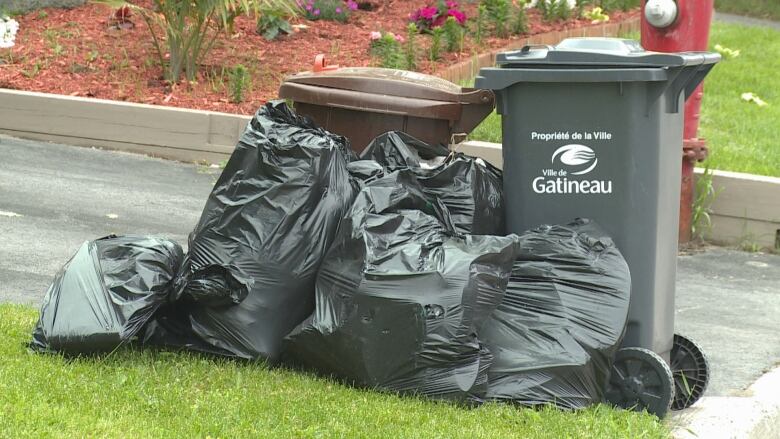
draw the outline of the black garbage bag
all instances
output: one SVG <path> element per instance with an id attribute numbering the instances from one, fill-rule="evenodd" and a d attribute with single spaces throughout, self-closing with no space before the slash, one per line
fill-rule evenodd
<path id="1" fill-rule="evenodd" d="M 41 351 L 56 351 L 72 355 L 109 352 L 132 339 L 160 306 L 168 300 L 174 291 L 174 279 L 183 259 L 182 248 L 174 242 L 160 238 L 131 236 L 112 236 L 85 242 L 55 277 L 45 296 L 41 307 L 39 320 L 34 329 L 31 348 Z"/>
<path id="2" fill-rule="evenodd" d="M 189 240 L 189 253 L 185 267 L 185 282 L 177 308 L 187 317 L 166 319 L 185 323 L 167 326 L 169 335 L 174 327 L 187 329 L 183 336 L 194 336 L 200 340 L 186 342 L 187 347 L 248 359 L 277 360 L 283 337 L 310 315 L 314 306 L 314 286 L 316 273 L 336 231 L 339 221 L 351 206 L 357 190 L 348 173 L 347 164 L 355 158 L 346 139 L 317 127 L 308 119 L 294 114 L 284 102 L 269 102 L 258 111 L 247 127 L 208 199 L 201 218 Z M 146 335 L 146 341 L 174 345 L 181 343 L 181 337 L 170 337 L 153 331 L 160 326 L 156 324 Z"/>
<path id="3" fill-rule="evenodd" d="M 553 404 L 562 408 L 575 409 L 601 402 L 614 355 L 622 340 L 627 320 L 631 281 L 628 266 L 613 242 L 595 225 L 586 220 L 578 220 L 566 226 L 543 226 L 520 235 L 520 249 L 504 299 L 485 325 L 480 335 L 495 357 L 489 372 L 487 398 L 512 401 L 525 405 Z"/>
<path id="4" fill-rule="evenodd" d="M 444 146 L 427 144 L 403 132 L 388 132 L 375 138 L 362 153 L 361 158 L 375 160 L 390 171 L 408 169 L 414 172 L 428 195 L 440 199 L 447 208 L 457 231 L 464 234 L 493 235 L 503 235 L 505 230 L 502 174 L 500 170 L 481 159 L 450 151 Z"/>
<path id="5" fill-rule="evenodd" d="M 384 177 L 385 173 L 384 167 L 377 162 L 372 160 L 356 160 L 348 164 L 348 170 L 350 174 L 361 186 L 377 179 Z"/>
<path id="6" fill-rule="evenodd" d="M 316 285 L 316 307 L 313 315 L 286 338 L 285 353 L 288 361 L 311 368 L 323 374 L 334 375 L 355 385 L 458 401 L 481 400 L 485 393 L 487 373 L 492 357 L 478 337 L 480 327 L 502 299 L 516 251 L 516 237 L 473 236 L 455 237 L 439 220 L 447 215 L 446 209 L 429 200 L 410 171 L 400 171 L 370 183 L 360 192 L 348 216 L 343 220 L 337 236 L 320 269 Z"/>

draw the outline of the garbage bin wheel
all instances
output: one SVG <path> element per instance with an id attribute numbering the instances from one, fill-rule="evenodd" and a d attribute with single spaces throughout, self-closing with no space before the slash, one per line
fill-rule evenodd
<path id="1" fill-rule="evenodd" d="M 694 404 L 704 393 L 707 387 L 710 375 L 708 361 L 702 349 L 693 341 L 679 334 L 674 334 L 670 359 L 675 388 L 675 394 L 672 404 L 672 410 L 681 410 Z"/>
<path id="2" fill-rule="evenodd" d="M 629 347 L 618 350 L 615 356 L 606 392 L 606 401 L 620 407 L 637 411 L 646 410 L 662 419 L 668 411 L 672 402 L 674 391 L 674 383 L 672 373 L 665 360 L 652 351 L 643 348 Z"/>

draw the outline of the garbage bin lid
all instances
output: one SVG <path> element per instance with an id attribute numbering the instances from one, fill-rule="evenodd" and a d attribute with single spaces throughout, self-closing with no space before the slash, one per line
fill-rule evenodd
<path id="1" fill-rule="evenodd" d="M 578 68 L 582 69 L 589 68 L 607 69 L 682 67 L 691 65 L 714 64 L 720 58 L 715 54 L 704 52 L 663 53 L 647 51 L 635 40 L 615 38 L 570 38 L 562 41 L 556 46 L 525 46 L 520 50 L 498 54 L 496 62 L 499 67 L 506 68 Z"/>
<path id="2" fill-rule="evenodd" d="M 409 71 L 381 68 L 355 67 L 353 68 L 341 68 L 319 72 L 304 72 L 288 77 L 284 82 L 390 96 L 462 103 L 472 102 L 485 104 L 488 100 L 484 93 L 474 93 L 473 89 L 463 88 L 449 81 L 430 75 Z"/>

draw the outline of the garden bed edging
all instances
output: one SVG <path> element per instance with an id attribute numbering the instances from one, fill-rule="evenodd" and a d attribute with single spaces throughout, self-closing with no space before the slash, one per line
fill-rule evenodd
<path id="1" fill-rule="evenodd" d="M 218 162 L 229 156 L 250 117 L 241 115 L 125 102 L 5 89 L 0 88 L 0 133 L 23 138 L 141 153 L 157 157 L 190 162 Z M 437 75 L 457 83 L 473 78 L 480 67 L 493 66 L 497 52 L 517 49 L 527 44 L 555 44 L 564 38 L 580 36 L 615 36 L 639 29 L 639 18 L 633 17 L 620 23 L 608 23 L 540 34 L 520 38 L 504 49 L 487 52 L 446 68 Z"/>

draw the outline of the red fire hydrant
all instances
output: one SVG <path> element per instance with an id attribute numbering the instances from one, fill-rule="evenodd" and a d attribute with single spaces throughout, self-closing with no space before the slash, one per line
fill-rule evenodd
<path id="1" fill-rule="evenodd" d="M 643 0 L 641 31 L 641 42 L 643 47 L 648 50 L 661 52 L 706 51 L 708 47 L 708 41 L 714 6 L 714 0 Z M 703 91 L 703 84 L 699 86 L 686 102 L 684 124 L 679 233 L 679 242 L 687 242 L 691 240 L 692 220 L 692 208 L 694 196 L 694 163 L 706 159 L 708 152 L 704 140 L 697 137 Z"/>

